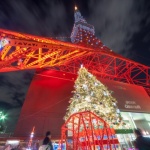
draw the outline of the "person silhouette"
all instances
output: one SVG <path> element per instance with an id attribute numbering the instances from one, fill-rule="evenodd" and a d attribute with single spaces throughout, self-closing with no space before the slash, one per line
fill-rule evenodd
<path id="1" fill-rule="evenodd" d="M 50 150 L 53 150 L 53 146 L 51 140 L 51 133 L 52 132 L 48 131 L 46 132 L 46 136 L 43 141 L 43 145 L 48 145 L 50 148 Z"/>
<path id="2" fill-rule="evenodd" d="M 135 144 L 135 148 L 137 148 L 139 150 L 150 150 L 150 138 L 146 137 L 143 137 L 143 135 L 141 129 L 137 128 L 139 129 L 134 129 L 134 133 L 136 137 L 136 139 L 134 143 Z"/>

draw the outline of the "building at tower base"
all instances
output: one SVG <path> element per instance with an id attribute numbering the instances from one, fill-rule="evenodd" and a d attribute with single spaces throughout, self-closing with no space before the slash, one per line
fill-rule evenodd
<path id="1" fill-rule="evenodd" d="M 21 137 L 28 138 L 33 127 L 35 127 L 35 137 L 39 138 L 44 137 L 46 131 L 50 130 L 52 133 L 52 139 L 60 139 L 61 133 L 61 127 L 64 123 L 63 118 L 66 112 L 67 107 L 69 104 L 69 100 L 72 96 L 71 92 L 74 88 L 74 82 L 76 78 L 75 74 L 51 70 L 40 70 L 42 71 L 37 71 L 30 86 L 19 118 L 14 135 L 14 137 Z M 143 87 L 135 85 L 128 84 L 120 82 L 103 79 L 97 77 L 101 82 L 107 86 L 109 90 L 113 91 L 112 95 L 117 99 L 118 103 L 118 107 L 121 111 L 128 112 L 141 112 L 150 113 L 150 99 Z"/>

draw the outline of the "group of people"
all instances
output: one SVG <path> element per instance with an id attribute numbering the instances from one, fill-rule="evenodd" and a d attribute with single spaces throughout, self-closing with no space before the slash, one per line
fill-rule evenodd
<path id="1" fill-rule="evenodd" d="M 150 138 L 146 137 L 143 137 L 142 132 L 140 129 L 134 129 L 134 133 L 136 137 L 136 140 L 134 141 L 134 145 L 137 150 L 150 150 Z M 42 149 L 42 145 L 39 149 L 39 150 L 53 150 L 53 148 L 51 140 L 51 134 L 49 130 L 47 133 L 46 131 L 46 136 L 43 141 L 43 145 L 47 146 L 45 147 L 47 148 L 43 147 L 43 149 Z"/>
<path id="2" fill-rule="evenodd" d="M 150 150 L 150 138 L 146 137 L 145 138 L 142 134 L 142 131 L 139 129 L 134 129 L 134 133 L 136 137 L 136 140 L 134 141 L 134 145 L 137 150 Z M 43 145 L 41 146 L 40 146 L 39 150 L 53 150 L 53 148 L 51 140 L 51 133 L 49 130 L 47 133 L 46 131 L 46 136 L 43 141 Z"/>
<path id="3" fill-rule="evenodd" d="M 150 150 L 150 138 L 146 137 L 145 138 L 142 134 L 142 131 L 140 129 L 136 129 L 135 128 L 134 133 L 136 137 L 136 140 L 134 141 L 134 145 L 136 149 L 137 150 Z M 51 139 L 51 132 L 49 131 L 47 131 L 44 139 L 42 144 L 39 148 L 39 150 L 53 150 L 53 147 Z M 9 147 L 5 149 L 5 150 L 9 149 L 7 150 L 11 149 Z M 19 150 L 19 148 L 16 149 Z"/>

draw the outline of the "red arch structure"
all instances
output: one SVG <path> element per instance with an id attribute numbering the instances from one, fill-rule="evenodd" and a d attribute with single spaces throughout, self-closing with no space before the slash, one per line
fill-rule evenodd
<path id="1" fill-rule="evenodd" d="M 94 113 L 87 111 L 83 112 L 76 113 L 69 117 L 69 118 L 62 127 L 61 131 L 62 139 L 62 144 L 65 140 L 67 150 L 71 149 L 76 150 L 80 149 L 83 150 L 87 149 L 92 150 L 100 149 L 103 150 L 103 149 L 116 150 L 119 148 L 119 143 L 114 131 L 112 127 L 111 129 L 108 124 L 102 119 L 97 116 Z"/>

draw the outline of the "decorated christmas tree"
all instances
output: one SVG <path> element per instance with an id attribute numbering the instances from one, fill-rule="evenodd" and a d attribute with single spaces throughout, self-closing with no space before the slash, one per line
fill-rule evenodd
<path id="1" fill-rule="evenodd" d="M 99 80 L 97 80 L 95 76 L 88 72 L 86 68 L 85 67 L 81 67 L 79 70 L 77 79 L 76 79 L 74 88 L 75 88 L 73 96 L 70 100 L 70 105 L 67 110 L 67 112 L 64 118 L 66 120 L 73 114 L 79 112 L 90 111 L 106 121 L 111 127 L 118 129 L 118 128 L 122 128 L 124 124 L 119 110 L 117 107 L 117 102 L 115 98 L 111 95 L 112 92 L 108 90 L 106 86 L 102 84 Z"/>

